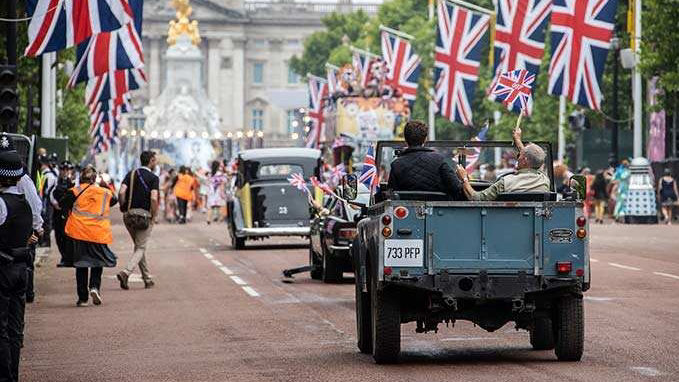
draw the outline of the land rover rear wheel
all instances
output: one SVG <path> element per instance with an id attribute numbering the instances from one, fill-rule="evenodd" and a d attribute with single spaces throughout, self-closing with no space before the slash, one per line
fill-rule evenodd
<path id="1" fill-rule="evenodd" d="M 554 333 L 552 325 L 552 320 L 548 317 L 538 317 L 534 319 L 533 327 L 530 331 L 530 342 L 534 350 L 551 350 L 555 348 L 554 337 Z"/>
<path id="2" fill-rule="evenodd" d="M 388 290 L 384 290 L 378 291 L 376 281 L 372 279 L 371 290 L 372 321 L 373 357 L 377 364 L 384 364 L 395 363 L 398 359 L 400 351 L 400 310 L 399 301 L 396 295 L 392 292 Z"/>
<path id="3" fill-rule="evenodd" d="M 582 356 L 584 348 L 584 316 L 583 301 L 580 296 L 565 296 L 558 301 L 555 314 L 556 323 L 555 332 L 555 352 L 559 361 L 579 361 Z"/>
<path id="4" fill-rule="evenodd" d="M 320 280 L 322 277 L 323 272 L 322 265 L 320 262 L 316 261 L 316 257 L 315 253 L 312 248 L 311 244 L 310 242 L 309 257 L 309 263 L 312 267 L 310 274 L 311 278 L 315 280 Z"/>
<path id="5" fill-rule="evenodd" d="M 323 258 L 322 276 L 323 282 L 328 283 L 334 283 L 339 282 L 343 279 L 343 274 L 339 265 L 336 259 L 329 255 L 325 249 L 322 249 L 322 260 Z"/>
<path id="6" fill-rule="evenodd" d="M 357 335 L 357 345 L 361 353 L 368 354 L 372 354 L 372 329 L 371 314 L 370 296 L 369 291 L 364 293 L 361 289 L 359 277 L 356 277 L 355 293 L 356 309 Z"/>

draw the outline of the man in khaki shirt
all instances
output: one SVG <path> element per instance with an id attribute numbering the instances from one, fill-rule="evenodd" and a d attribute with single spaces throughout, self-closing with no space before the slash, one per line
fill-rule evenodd
<path id="1" fill-rule="evenodd" d="M 472 187 L 465 169 L 459 164 L 456 170 L 457 174 L 463 184 L 463 190 L 469 200 L 474 201 L 489 201 L 496 200 L 499 194 L 507 192 L 550 192 L 550 181 L 548 176 L 540 170 L 544 163 L 546 155 L 543 149 L 539 146 L 535 144 L 529 144 L 524 146 L 521 140 L 521 128 L 516 128 L 513 133 L 513 139 L 515 144 L 519 151 L 518 161 L 516 173 L 505 176 L 501 178 L 485 190 L 476 192 Z"/>

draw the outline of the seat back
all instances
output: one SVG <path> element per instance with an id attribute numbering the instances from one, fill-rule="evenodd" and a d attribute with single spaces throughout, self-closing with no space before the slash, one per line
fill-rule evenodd
<path id="1" fill-rule="evenodd" d="M 499 194 L 497 200 L 500 201 L 534 202 L 555 201 L 557 200 L 557 194 L 554 192 L 510 192 Z"/>

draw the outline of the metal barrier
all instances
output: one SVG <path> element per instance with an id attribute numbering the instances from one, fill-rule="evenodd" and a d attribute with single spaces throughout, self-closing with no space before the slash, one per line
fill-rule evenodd
<path id="1" fill-rule="evenodd" d="M 8 134 L 12 139 L 18 153 L 29 172 L 31 172 L 33 167 L 33 157 L 34 138 L 19 134 Z"/>

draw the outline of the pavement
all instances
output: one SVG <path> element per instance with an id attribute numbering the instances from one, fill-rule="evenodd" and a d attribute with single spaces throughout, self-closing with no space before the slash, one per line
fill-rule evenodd
<path id="1" fill-rule="evenodd" d="M 146 290 L 138 276 L 131 277 L 130 290 L 121 290 L 115 278 L 116 269 L 105 269 L 102 289 L 103 305 L 77 308 L 74 271 L 55 267 L 58 256 L 53 255 L 37 270 L 37 301 L 27 307 L 25 347 L 22 354 L 21 381 L 429 381 L 679 381 L 679 226 L 657 226 L 591 225 L 592 288 L 585 297 L 586 336 L 585 353 L 580 363 L 558 363 L 552 351 L 533 351 L 526 331 L 516 331 L 510 324 L 491 334 L 467 322 L 458 322 L 453 329 L 441 325 L 438 333 L 416 334 L 414 324 L 402 325 L 402 356 L 399 364 L 384 366 L 374 364 L 371 356 L 360 354 L 356 346 L 353 279 L 349 278 L 342 284 L 323 284 L 302 273 L 292 285 L 281 282 L 281 269 L 304 265 L 308 260 L 308 250 L 303 239 L 273 239 L 252 243 L 244 250 L 232 250 L 225 225 L 206 225 L 201 214 L 195 214 L 198 221 L 185 225 L 160 224 L 154 228 L 147 256 L 157 287 Z M 131 254 L 132 245 L 123 227 L 116 218 L 113 249 L 119 256 L 118 269 L 122 268 Z"/>

